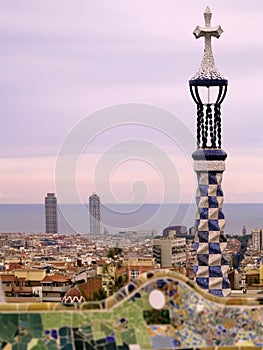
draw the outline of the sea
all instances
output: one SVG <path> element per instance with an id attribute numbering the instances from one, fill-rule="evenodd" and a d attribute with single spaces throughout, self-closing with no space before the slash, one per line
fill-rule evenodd
<path id="1" fill-rule="evenodd" d="M 101 216 L 101 231 L 110 234 L 130 232 L 161 234 L 165 227 L 173 225 L 185 225 L 188 229 L 194 225 L 196 209 L 196 203 L 164 204 L 150 204 L 106 204 L 102 205 Z M 0 204 L 0 233 L 41 233 L 45 232 L 45 209 L 44 204 Z M 232 234 L 242 234 L 242 230 L 245 225 L 246 233 L 250 233 L 253 228 L 263 228 L 263 204 L 232 204 L 224 203 L 223 210 L 226 220 L 225 233 Z M 82 204 L 63 204 L 58 206 L 58 231 L 62 234 L 72 234 L 76 233 L 85 234 L 89 233 L 89 222 L 88 205 Z"/>

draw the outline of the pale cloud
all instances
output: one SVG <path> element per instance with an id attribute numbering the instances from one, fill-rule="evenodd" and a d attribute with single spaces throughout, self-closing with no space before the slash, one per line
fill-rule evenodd
<path id="1" fill-rule="evenodd" d="M 121 163 L 113 163 L 116 159 L 115 155 L 110 154 L 106 157 L 108 164 L 106 168 L 110 165 L 109 172 L 99 173 L 101 168 L 99 163 L 101 155 L 97 154 L 82 155 L 76 171 L 75 188 L 79 196 L 79 203 L 87 203 L 88 196 L 94 191 L 100 193 L 103 203 L 133 203 L 140 200 L 144 203 L 162 202 L 163 198 L 168 202 L 173 203 L 175 199 L 181 203 L 193 202 L 197 183 L 192 168 L 187 159 L 181 155 L 169 154 L 175 170 L 171 173 L 163 172 L 162 168 L 158 168 L 158 158 L 155 165 L 147 159 L 126 159 Z M 24 158 L 0 159 L 1 185 L 0 203 L 43 203 L 46 193 L 56 191 L 54 176 L 55 175 L 56 157 Z M 233 154 L 226 162 L 227 167 L 224 174 L 222 187 L 225 194 L 226 203 L 243 202 L 263 203 L 263 166 L 257 155 L 253 157 L 248 154 L 238 156 Z M 172 192 L 167 185 L 171 183 L 175 184 Z M 65 172 L 65 186 L 67 186 L 67 176 Z M 257 164 L 256 170 L 253 165 Z"/>
<path id="2" fill-rule="evenodd" d="M 105 1 L 78 0 L 78 5 L 71 0 L 52 1 L 48 0 L 29 0 L 25 1 L 1 1 L 0 23 L 1 66 L 0 79 L 2 125 L 3 131 L 0 141 L 1 166 L 3 177 L 2 201 L 15 202 L 42 202 L 43 193 L 54 190 L 54 176 L 55 158 L 65 137 L 80 120 L 96 110 L 109 105 L 130 102 L 139 102 L 160 106 L 171 111 L 185 122 L 195 135 L 196 107 L 191 99 L 188 89 L 188 81 L 199 67 L 203 50 L 203 39 L 195 40 L 192 32 L 196 25 L 203 25 L 203 13 L 208 1 L 179 0 Z M 261 181 L 262 153 L 254 156 L 258 149 L 263 149 L 261 133 L 262 127 L 262 102 L 260 85 L 263 68 L 262 62 L 263 44 L 261 39 L 263 3 L 255 0 L 249 2 L 241 0 L 211 0 L 209 4 L 213 13 L 212 21 L 214 25 L 222 24 L 224 31 L 221 39 L 212 41 L 217 67 L 229 80 L 229 92 L 222 108 L 223 128 L 223 145 L 229 154 L 227 172 L 225 176 L 225 190 L 227 201 L 262 201 L 262 190 L 255 191 L 255 184 Z M 135 181 L 140 178 L 138 172 L 130 172 L 126 178 L 124 170 L 111 179 L 118 197 L 128 198 L 131 193 L 132 174 Z M 86 168 L 84 174 L 79 173 L 80 196 L 84 201 L 92 187 L 91 171 Z M 189 201 L 194 183 L 190 174 L 182 177 L 182 200 Z M 96 166 L 96 157 L 108 145 L 106 140 L 101 139 L 93 150 L 96 154 L 91 162 L 90 167 Z M 149 198 L 159 198 L 158 181 L 155 177 L 147 186 L 152 191 Z M 173 154 L 165 139 L 161 145 Z M 184 172 L 185 164 L 178 162 L 178 167 Z M 151 177 L 149 169 L 143 172 Z M 239 180 L 234 182 L 236 176 Z"/>
<path id="3" fill-rule="evenodd" d="M 262 150 L 260 155 L 260 150 L 255 154 L 246 154 L 249 152 L 239 152 L 242 154 L 236 155 L 232 155 L 227 161 L 227 167 L 224 176 L 223 188 L 225 193 L 225 200 L 229 203 L 263 203 L 263 163 L 261 158 Z"/>
<path id="4" fill-rule="evenodd" d="M 2 158 L 0 161 L 1 183 L 1 189 L 4 195 L 0 199 L 2 203 L 43 203 L 46 192 L 54 192 L 54 169 L 56 158 L 54 157 L 38 157 L 28 158 Z"/>

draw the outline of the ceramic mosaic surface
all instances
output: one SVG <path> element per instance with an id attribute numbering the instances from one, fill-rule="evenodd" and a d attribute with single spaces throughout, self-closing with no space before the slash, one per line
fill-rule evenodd
<path id="1" fill-rule="evenodd" d="M 0 304 L 1 310 L 0 344 L 2 349 L 58 349 L 69 350 L 76 349 L 119 350 L 130 349 L 134 350 L 145 349 L 198 349 L 202 348 L 217 349 L 258 349 L 263 347 L 263 299 L 242 299 L 220 298 L 205 292 L 182 276 L 168 270 L 159 270 L 139 276 L 137 280 L 129 284 L 113 296 L 102 302 L 66 305 L 46 303 L 40 304 Z M 160 294 L 157 299 L 152 298 L 155 292 Z"/>
<path id="2" fill-rule="evenodd" d="M 209 150 L 202 150 L 204 157 L 208 159 L 205 161 L 197 159 L 200 152 L 196 151 L 193 155 L 195 162 L 195 171 L 197 172 L 198 186 L 196 197 L 197 208 L 196 222 L 195 249 L 197 253 L 197 263 L 194 268 L 197 283 L 199 287 L 206 289 L 209 293 L 220 296 L 226 296 L 230 295 L 231 291 L 230 283 L 228 279 L 228 273 L 229 267 L 228 262 L 223 255 L 226 248 L 227 242 L 224 232 L 225 222 L 225 218 L 222 209 L 224 197 L 221 185 L 224 167 L 224 160 L 227 155 L 222 149 L 211 149 Z M 215 169 L 210 171 L 213 165 Z"/>

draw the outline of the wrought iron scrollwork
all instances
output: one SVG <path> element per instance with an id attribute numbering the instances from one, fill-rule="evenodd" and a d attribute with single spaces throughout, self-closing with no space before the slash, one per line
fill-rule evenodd
<path id="1" fill-rule="evenodd" d="M 227 89 L 227 85 L 220 85 L 217 98 L 215 103 L 203 103 L 201 99 L 199 94 L 198 85 L 190 85 L 190 90 L 192 97 L 195 102 L 197 106 L 197 148 L 221 148 L 221 104 L 225 97 Z"/>

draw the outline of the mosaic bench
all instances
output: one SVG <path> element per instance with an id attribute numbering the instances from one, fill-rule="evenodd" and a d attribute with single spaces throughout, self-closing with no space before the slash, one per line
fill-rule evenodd
<path id="1" fill-rule="evenodd" d="M 263 299 L 233 298 L 221 298 L 206 293 L 198 288 L 194 283 L 183 276 L 167 270 L 158 270 L 151 273 L 144 274 L 104 301 L 79 304 L 71 304 L 65 305 L 57 303 L 0 304 L 0 343 L 1 349 L 34 350 L 49 349 L 61 349 L 65 350 L 78 349 L 116 350 L 163 349 L 263 349 Z"/>

